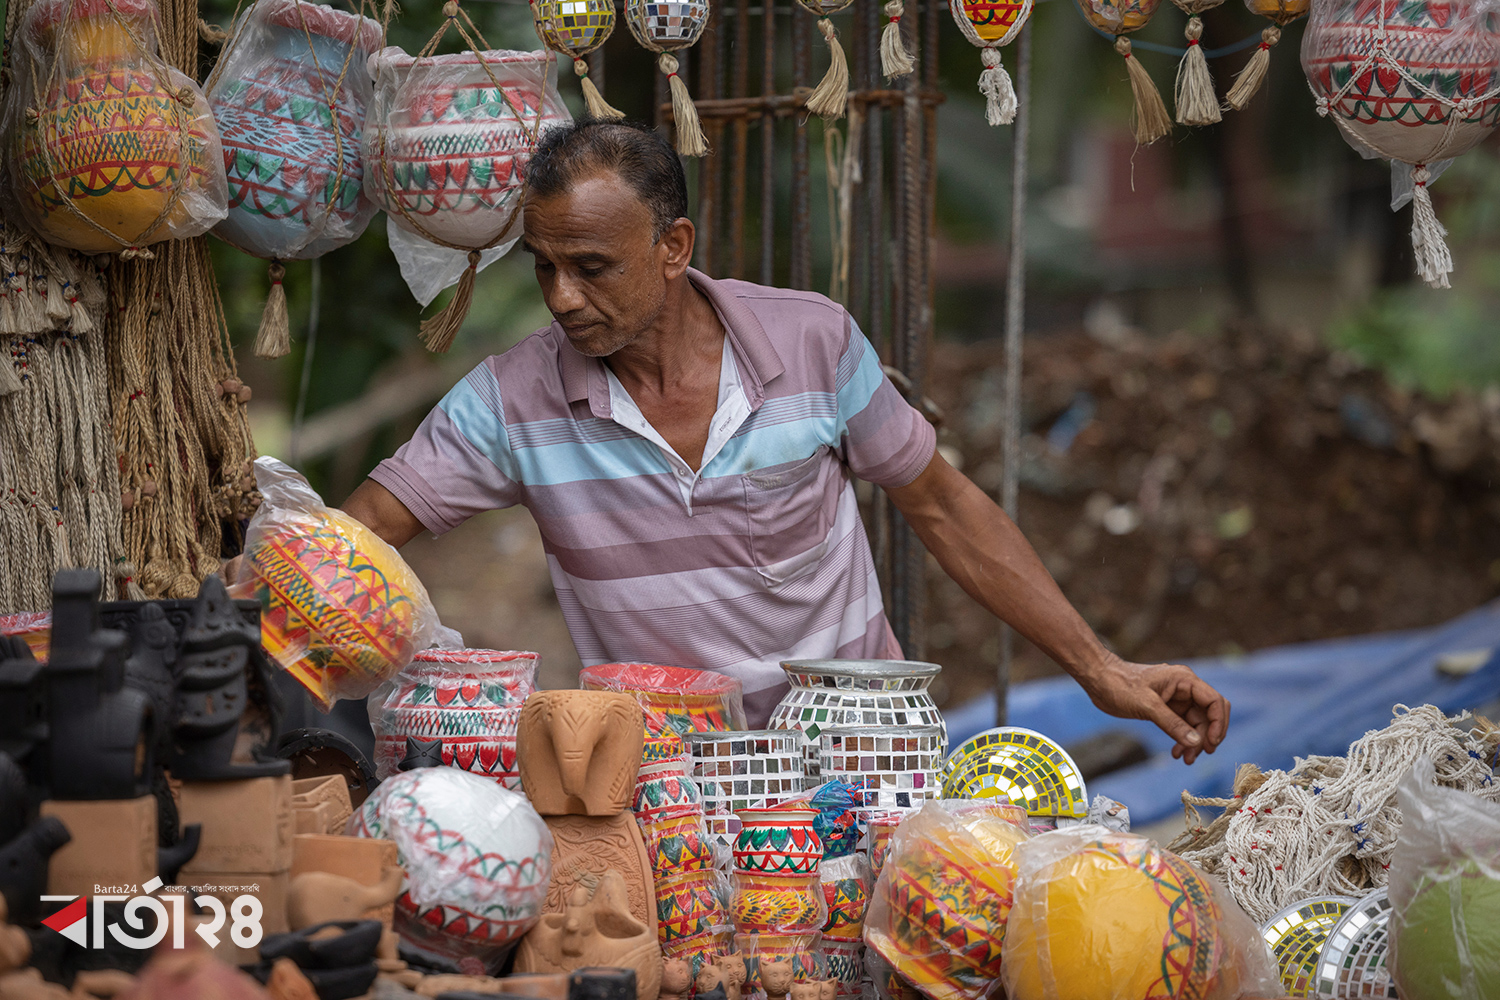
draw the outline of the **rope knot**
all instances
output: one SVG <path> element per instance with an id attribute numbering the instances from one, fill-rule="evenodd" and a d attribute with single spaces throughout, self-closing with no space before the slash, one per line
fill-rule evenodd
<path id="1" fill-rule="evenodd" d="M 472 269 L 476 269 L 481 261 L 482 255 L 480 251 L 476 250 L 470 250 L 467 255 L 468 267 Z"/>
<path id="2" fill-rule="evenodd" d="M 268 275 L 270 280 L 273 285 L 281 285 L 285 276 L 285 266 L 278 260 L 273 259 L 268 268 Z"/>
<path id="3" fill-rule="evenodd" d="M 887 0 L 883 8 L 886 15 L 893 21 L 898 21 L 904 12 L 904 0 Z"/>
<path id="4" fill-rule="evenodd" d="M 587 63 L 583 58 L 575 56 L 573 63 L 573 68 L 576 75 L 581 78 L 586 77 L 589 72 L 589 67 Z"/>
<path id="5" fill-rule="evenodd" d="M 679 63 L 677 59 L 669 53 L 662 53 L 658 59 L 658 66 L 661 72 L 670 78 L 677 75 L 679 70 Z"/>
<path id="6" fill-rule="evenodd" d="M 130 246 L 123 249 L 119 255 L 120 259 L 124 261 L 135 260 L 150 260 L 155 258 L 155 254 L 147 248 L 136 246 Z M 157 306 L 152 313 L 159 312 L 159 306 Z"/>
<path id="7" fill-rule="evenodd" d="M 991 69 L 1001 65 L 1001 57 L 998 49 L 991 47 L 986 47 L 981 49 L 981 59 L 984 66 Z"/>
<path id="8" fill-rule="evenodd" d="M 192 107 L 196 99 L 196 93 L 193 87 L 185 86 L 176 92 L 175 96 L 178 102 L 185 107 Z"/>
<path id="9" fill-rule="evenodd" d="M 442 10 L 445 17 L 450 20 L 456 18 L 459 10 L 459 6 L 456 0 L 448 0 L 444 4 Z"/>
<path id="10" fill-rule="evenodd" d="M 1131 58 L 1131 43 L 1129 39 L 1124 37 L 1117 37 L 1114 44 L 1115 51 L 1122 56 L 1127 59 Z"/>
<path id="11" fill-rule="evenodd" d="M 836 37 L 836 30 L 831 20 L 825 17 L 821 19 L 816 23 L 825 40 L 831 45 Z"/>
<path id="12" fill-rule="evenodd" d="M 1430 173 L 1426 165 L 1420 163 L 1413 166 L 1412 177 L 1415 185 L 1419 187 L 1425 187 L 1426 183 L 1430 180 Z"/>
<path id="13" fill-rule="evenodd" d="M 1267 48 L 1276 45 L 1280 40 L 1282 33 L 1279 27 L 1273 25 L 1264 29 L 1261 34 L 1262 40 L 1261 46 Z"/>

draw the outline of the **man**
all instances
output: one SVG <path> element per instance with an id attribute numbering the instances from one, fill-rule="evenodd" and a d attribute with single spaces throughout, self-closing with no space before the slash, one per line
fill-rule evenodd
<path id="1" fill-rule="evenodd" d="M 682 167 L 666 142 L 644 126 L 584 119 L 546 133 L 531 161 L 524 234 L 553 324 L 476 368 L 428 416 L 413 438 L 354 492 L 343 508 L 397 548 L 425 529 L 442 534 L 480 511 L 524 503 L 538 522 L 563 613 L 583 662 L 656 662 L 712 669 L 742 680 L 750 725 L 763 726 L 786 687 L 779 661 L 803 657 L 898 658 L 851 485 L 851 474 L 881 485 L 943 568 L 982 605 L 1008 622 L 1071 673 L 1101 709 L 1119 716 L 1152 720 L 1177 741 L 1173 753 L 1189 763 L 1221 742 L 1230 716 L 1228 702 L 1184 666 L 1130 664 L 1106 650 L 1062 595 L 1019 530 L 995 504 L 935 452 L 935 432 L 883 376 L 876 353 L 843 308 L 820 295 L 712 279 L 688 267 L 695 243 Z"/>

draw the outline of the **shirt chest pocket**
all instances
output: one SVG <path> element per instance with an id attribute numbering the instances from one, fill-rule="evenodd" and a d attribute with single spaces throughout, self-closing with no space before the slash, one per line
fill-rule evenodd
<path id="1" fill-rule="evenodd" d="M 749 526 L 749 544 L 755 568 L 769 586 L 776 587 L 814 572 L 826 553 L 843 477 L 840 465 L 826 447 L 821 447 L 811 456 L 792 465 L 742 475 Z"/>

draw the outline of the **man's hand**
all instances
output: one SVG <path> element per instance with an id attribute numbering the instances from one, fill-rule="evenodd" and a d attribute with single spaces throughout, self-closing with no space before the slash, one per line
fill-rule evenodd
<path id="1" fill-rule="evenodd" d="M 1017 630 L 1078 680 L 1098 708 L 1114 716 L 1153 721 L 1177 742 L 1172 754 L 1190 764 L 1205 750 L 1213 753 L 1225 735 L 1229 719 L 1229 703 L 1185 666 L 1129 664 L 1107 650 L 1061 592 L 1020 530 L 984 493 L 937 454 L 926 469 L 909 485 L 887 490 L 889 496 L 947 573 L 974 599 Z"/>
<path id="2" fill-rule="evenodd" d="M 1102 666 L 1078 678 L 1096 707 L 1113 716 L 1151 721 L 1176 741 L 1171 754 L 1189 764 L 1193 763 L 1201 752 L 1214 753 L 1226 733 L 1230 715 L 1230 703 L 1186 666 L 1169 664 L 1146 665 L 1129 663 L 1112 654 Z"/>

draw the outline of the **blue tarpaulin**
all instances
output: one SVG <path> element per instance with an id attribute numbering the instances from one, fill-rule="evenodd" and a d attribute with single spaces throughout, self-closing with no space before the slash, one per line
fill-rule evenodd
<path id="1" fill-rule="evenodd" d="M 1500 601 L 1494 601 L 1443 625 L 1431 628 L 1277 647 L 1236 658 L 1192 660 L 1189 665 L 1230 700 L 1232 707 L 1230 733 L 1214 755 L 1202 755 L 1191 768 L 1170 757 L 1171 740 L 1151 723 L 1113 719 L 1096 709 L 1071 677 L 1052 678 L 1015 685 L 1010 691 L 1009 724 L 1036 730 L 1066 746 L 1107 730 L 1125 730 L 1140 739 L 1154 756 L 1143 763 L 1104 775 L 1089 784 L 1089 795 L 1104 794 L 1129 806 L 1133 822 L 1149 824 L 1181 809 L 1181 791 L 1208 796 L 1229 796 L 1236 766 L 1249 762 L 1264 768 L 1290 768 L 1296 756 L 1345 754 L 1349 744 L 1369 731 L 1389 725 L 1394 704 L 1434 704 L 1450 714 L 1500 699 Z M 993 694 L 946 713 L 951 746 L 994 724 Z M 1482 654 L 1483 666 L 1464 676 L 1450 676 L 1438 670 L 1438 660 L 1464 653 Z"/>

